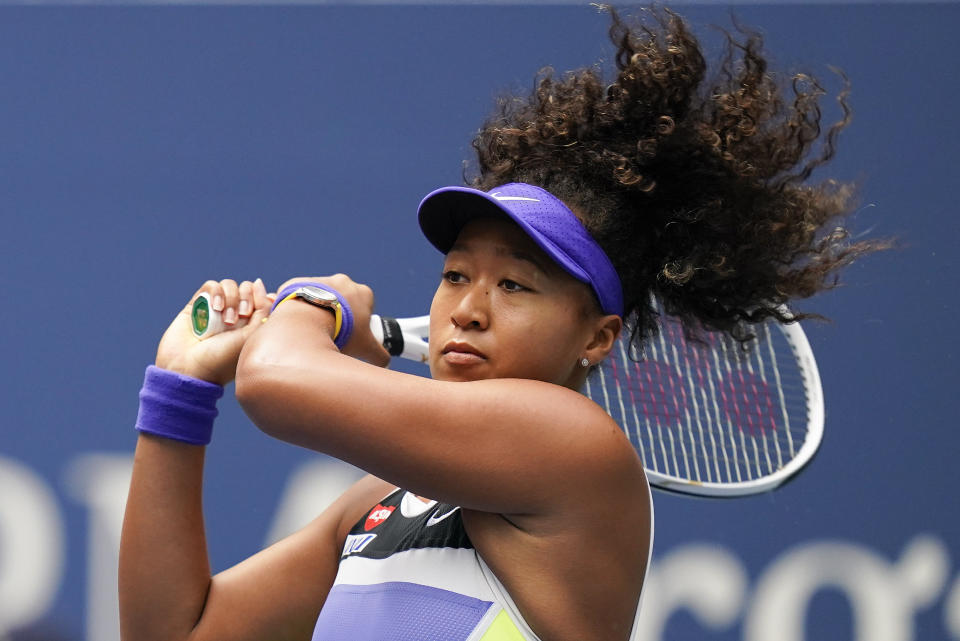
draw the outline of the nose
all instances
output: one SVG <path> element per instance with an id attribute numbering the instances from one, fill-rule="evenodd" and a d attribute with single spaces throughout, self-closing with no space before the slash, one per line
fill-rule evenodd
<path id="1" fill-rule="evenodd" d="M 451 320 L 455 326 L 465 329 L 486 329 L 489 324 L 489 291 L 484 287 L 472 287 L 465 291 L 451 313 Z"/>

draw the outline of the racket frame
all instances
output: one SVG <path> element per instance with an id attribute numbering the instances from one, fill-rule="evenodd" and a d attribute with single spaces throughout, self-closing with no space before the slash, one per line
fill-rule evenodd
<path id="1" fill-rule="evenodd" d="M 807 407 L 806 437 L 796 454 L 777 470 L 758 478 L 735 482 L 713 482 L 690 479 L 651 470 L 644 461 L 648 481 L 655 487 L 672 492 L 707 497 L 739 497 L 763 493 L 774 489 L 793 477 L 813 459 L 821 444 L 824 430 L 825 412 L 821 380 L 815 358 L 806 335 L 798 322 L 784 324 L 768 321 L 768 325 L 773 325 L 782 333 L 796 360 L 806 395 Z"/>

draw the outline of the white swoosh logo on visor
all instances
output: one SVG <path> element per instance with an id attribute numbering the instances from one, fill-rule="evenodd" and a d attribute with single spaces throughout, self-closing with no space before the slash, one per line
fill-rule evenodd
<path id="1" fill-rule="evenodd" d="M 496 199 L 502 201 L 523 201 L 540 202 L 540 200 L 534 198 L 514 196 L 499 196 L 498 193 L 491 194 L 491 196 Z"/>
<path id="2" fill-rule="evenodd" d="M 439 523 L 454 514 L 456 511 L 460 509 L 459 507 L 455 507 L 446 513 L 441 516 L 437 517 L 437 511 L 436 509 L 427 520 L 426 527 L 430 527 L 435 525 Z"/>

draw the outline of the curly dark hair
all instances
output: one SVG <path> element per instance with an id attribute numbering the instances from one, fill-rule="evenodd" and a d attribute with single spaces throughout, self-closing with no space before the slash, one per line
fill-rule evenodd
<path id="1" fill-rule="evenodd" d="M 497 110 L 473 140 L 479 163 L 471 186 L 486 190 L 511 181 L 540 185 L 567 203 L 611 258 L 623 281 L 626 316 L 635 345 L 656 331 L 656 312 L 651 293 L 661 301 L 664 311 L 679 318 L 694 334 L 701 328 L 724 331 L 742 341 L 750 337 L 750 325 L 770 317 L 787 322 L 808 316 L 782 307 L 790 299 L 807 297 L 837 284 L 836 272 L 857 257 L 886 245 L 883 241 L 850 242 L 848 231 L 835 223 L 852 210 L 853 187 L 830 180 L 808 185 L 810 173 L 833 157 L 838 133 L 850 122 L 847 82 L 837 99 L 844 115 L 823 134 L 819 101 L 825 90 L 812 75 L 795 74 L 789 83 L 780 83 L 768 70 L 760 35 L 737 27 L 741 42 L 725 30 L 727 48 L 711 81 L 700 45 L 683 19 L 668 9 L 649 9 L 654 25 L 628 24 L 614 9 L 606 7 L 613 19 L 609 34 L 616 48 L 616 78 L 608 85 L 597 68 L 586 68 L 556 77 L 550 68 L 540 71 L 532 95 L 501 97 Z"/>

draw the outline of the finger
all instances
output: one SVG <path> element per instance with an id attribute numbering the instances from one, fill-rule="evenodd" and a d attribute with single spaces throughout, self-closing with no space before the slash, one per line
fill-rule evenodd
<path id="1" fill-rule="evenodd" d="M 211 306 L 214 311 L 222 312 L 225 304 L 223 287 L 220 282 L 212 280 L 207 280 L 201 287 L 195 295 L 194 298 L 201 293 L 207 293 L 211 298 Z"/>
<path id="2" fill-rule="evenodd" d="M 237 310 L 240 297 L 238 284 L 233 279 L 225 279 L 220 282 L 223 290 L 224 303 L 223 312 L 223 320 L 226 325 L 231 326 L 235 325 L 238 319 L 238 315 Z"/>
<path id="3" fill-rule="evenodd" d="M 380 367 L 387 367 L 391 361 L 391 357 L 389 353 L 381 344 L 379 350 L 375 350 L 371 358 L 370 363 Z"/>
<path id="4" fill-rule="evenodd" d="M 285 281 L 280 285 L 276 291 L 278 292 L 282 291 L 291 285 L 298 282 L 311 281 L 315 281 L 318 279 L 315 277 L 295 277 Z"/>
<path id="5" fill-rule="evenodd" d="M 259 326 L 267 319 L 276 295 L 267 293 L 265 286 L 259 277 L 253 284 L 253 297 L 254 311 L 250 318 L 251 325 Z"/>
<path id="6" fill-rule="evenodd" d="M 178 312 L 177 317 L 185 317 L 189 321 L 193 311 L 194 305 L 198 297 L 204 294 L 208 295 L 208 301 L 212 302 L 215 292 L 219 293 L 221 291 L 220 286 L 216 281 L 208 280 L 198 289 L 197 289 L 183 307 Z"/>
<path id="7" fill-rule="evenodd" d="M 351 282 L 348 277 L 343 274 L 334 274 L 329 276 L 301 276 L 292 278 L 285 281 L 278 287 L 277 292 L 283 291 L 286 288 L 296 283 L 312 282 L 316 282 L 338 289 L 342 288 L 347 282 Z"/>
<path id="8" fill-rule="evenodd" d="M 197 290 L 193 294 L 190 299 L 179 312 L 182 315 L 191 316 L 193 305 L 198 296 L 205 293 L 209 295 L 211 302 L 211 306 L 216 312 L 222 309 L 223 302 L 222 289 L 218 281 L 208 280 Z M 218 304 L 221 309 L 216 309 Z"/>
<path id="9" fill-rule="evenodd" d="M 345 274 L 339 272 L 323 279 L 323 282 L 338 290 L 344 290 L 349 288 L 356 283 Z"/>
<path id="10" fill-rule="evenodd" d="M 272 305 L 272 301 L 267 293 L 266 288 L 263 282 L 260 278 L 257 278 L 252 287 L 253 300 L 254 308 L 258 310 L 264 308 L 268 308 Z"/>
<path id="11" fill-rule="evenodd" d="M 374 294 L 372 288 L 364 284 L 357 283 L 357 289 L 360 301 L 370 309 L 372 310 L 374 306 Z"/>
<path id="12" fill-rule="evenodd" d="M 274 296 L 268 293 L 262 279 L 258 278 L 251 284 L 253 307 L 253 311 L 248 319 L 240 319 L 246 322 L 247 326 L 244 331 L 244 340 L 267 320 L 273 301 Z"/>
<path id="13" fill-rule="evenodd" d="M 239 299 L 237 312 L 240 318 L 248 318 L 254 310 L 253 291 L 253 284 L 249 281 L 243 281 L 238 288 Z"/>

